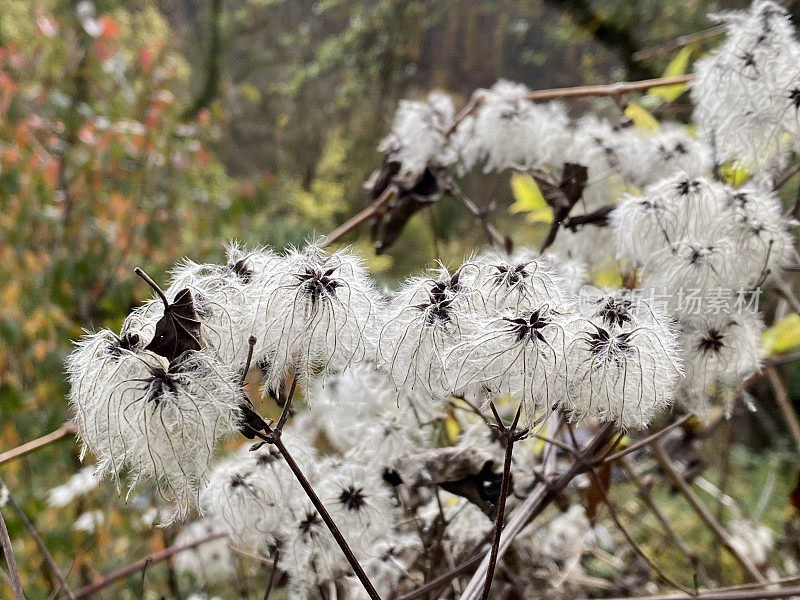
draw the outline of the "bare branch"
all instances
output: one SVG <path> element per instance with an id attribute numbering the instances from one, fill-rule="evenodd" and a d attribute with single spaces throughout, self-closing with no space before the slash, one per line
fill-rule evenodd
<path id="1" fill-rule="evenodd" d="M 642 61 L 657 55 L 697 42 L 713 38 L 724 33 L 726 29 L 726 25 L 718 25 L 695 33 L 680 36 L 670 41 L 637 51 L 632 56 L 632 61 Z"/>
<path id="2" fill-rule="evenodd" d="M 622 450 L 611 455 L 603 460 L 603 464 L 607 464 L 615 461 L 650 444 L 672 430 L 684 424 L 692 415 L 690 414 L 686 414 L 677 421 L 668 426 L 663 428 L 649 436 L 637 442 Z"/>
<path id="3" fill-rule="evenodd" d="M 217 532 L 208 535 L 188 543 L 180 545 L 174 545 L 151 554 L 133 563 L 114 572 L 100 580 L 75 591 L 74 600 L 81 600 L 92 596 L 104 589 L 151 565 L 164 561 L 175 555 L 200 545 L 225 537 L 227 533 Z M 70 600 L 65 595 L 59 600 Z"/>
<path id="4" fill-rule="evenodd" d="M 14 594 L 14 600 L 26 600 L 20 579 L 16 562 L 13 552 L 13 549 L 6 525 L 1 512 L 0 513 L 0 544 L 8 567 L 11 583 L 11 587 Z"/>
<path id="5" fill-rule="evenodd" d="M 398 192 L 394 185 L 389 185 L 383 193 L 366 208 L 351 218 L 328 235 L 326 237 L 323 243 L 323 248 L 337 241 L 342 237 L 379 212 L 381 208 L 389 202 L 393 196 Z"/>
<path id="6" fill-rule="evenodd" d="M 14 499 L 7 487 L 0 477 L 0 490 L 5 489 L 8 495 L 7 502 L 23 525 L 36 544 L 50 571 L 57 581 L 59 586 L 54 589 L 52 595 L 54 596 L 63 589 L 70 600 L 75 600 L 73 593 L 67 584 L 58 567 L 52 555 L 49 551 L 30 520 L 22 509 Z"/>
<path id="7" fill-rule="evenodd" d="M 602 483 L 594 470 L 590 469 L 587 473 L 600 493 L 603 501 L 608 509 L 612 519 L 631 547 L 649 566 L 664 581 L 670 585 L 690 595 L 692 591 L 670 577 L 651 559 L 646 554 L 642 549 L 635 541 L 621 522 L 615 509 L 609 499 Z"/>
<path id="8" fill-rule="evenodd" d="M 494 533 L 484 587 L 482 600 L 488 600 L 494 575 L 497 559 L 499 545 L 504 523 L 506 499 L 509 489 L 509 484 L 511 477 L 511 466 L 513 447 L 518 438 L 516 428 L 521 414 L 522 404 L 517 409 L 512 425 L 508 428 L 504 425 L 495 407 L 494 402 L 489 403 L 503 440 L 505 449 L 503 473 L 496 517 Z"/>
<path id="9" fill-rule="evenodd" d="M 761 582 L 765 580 L 754 564 L 733 545 L 727 533 L 719 522 L 702 503 L 685 479 L 677 470 L 664 450 L 659 441 L 654 441 L 650 447 L 653 455 L 661 467 L 678 489 L 684 496 L 700 518 L 725 548 L 736 560 L 754 581 Z"/>
<path id="10" fill-rule="evenodd" d="M 48 434 L 0 454 L 0 465 L 19 458 L 27 454 L 49 445 L 55 442 L 71 436 L 75 435 L 77 431 L 75 424 L 71 422 L 67 422 L 58 429 Z"/>
<path id="11" fill-rule="evenodd" d="M 776 402 L 780 408 L 793 439 L 798 450 L 800 453 L 800 423 L 789 398 L 788 392 L 777 371 L 772 365 L 764 369 L 767 378 L 773 390 Z"/>

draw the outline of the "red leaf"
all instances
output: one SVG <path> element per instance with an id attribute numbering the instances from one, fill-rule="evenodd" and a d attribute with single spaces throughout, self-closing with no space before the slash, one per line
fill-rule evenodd
<path id="1" fill-rule="evenodd" d="M 98 21 L 100 23 L 102 32 L 100 36 L 110 39 L 117 39 L 120 35 L 120 29 L 118 24 L 111 17 L 104 15 L 99 18 Z"/>

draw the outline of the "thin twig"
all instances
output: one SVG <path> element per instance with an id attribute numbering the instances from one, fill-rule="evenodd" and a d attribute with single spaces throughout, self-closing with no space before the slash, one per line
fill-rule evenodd
<path id="1" fill-rule="evenodd" d="M 658 440 L 650 444 L 651 452 L 663 470 L 672 481 L 676 487 L 684 496 L 700 518 L 713 533 L 717 539 L 751 577 L 756 581 L 764 581 L 764 578 L 752 562 L 733 545 L 727 533 L 719 522 L 699 499 L 682 475 L 678 472 Z"/>
<path id="2" fill-rule="evenodd" d="M 513 420 L 512 424 L 509 429 L 504 425 L 493 402 L 490 402 L 490 407 L 494 416 L 505 447 L 504 462 L 500 493 L 495 521 L 494 533 L 482 599 L 488 600 L 497 560 L 499 544 L 504 522 L 506 499 L 508 492 L 511 475 L 511 466 L 514 443 L 518 440 L 516 428 L 520 417 L 522 405 L 520 403 Z"/>
<path id="3" fill-rule="evenodd" d="M 731 466 L 731 456 L 734 432 L 736 425 L 736 414 L 734 410 L 726 422 L 724 436 L 724 447 L 722 451 L 720 471 L 720 480 L 719 491 L 721 496 L 726 496 L 725 491 L 729 483 Z M 714 552 L 714 561 L 718 568 L 717 573 L 722 574 L 721 551 L 721 546 L 715 543 Z M 720 523 L 724 520 L 726 504 L 720 496 L 720 500 L 716 508 L 716 518 Z"/>
<path id="4" fill-rule="evenodd" d="M 379 212 L 382 207 L 390 201 L 397 191 L 395 185 L 389 185 L 385 191 L 366 208 L 351 218 L 332 232 L 327 235 L 322 245 L 324 247 L 336 242 L 342 237 Z"/>
<path id="5" fill-rule="evenodd" d="M 524 99 L 535 101 L 547 101 L 557 99 L 569 98 L 610 96 L 617 97 L 624 94 L 645 91 L 655 87 L 675 85 L 690 82 L 696 77 L 692 74 L 678 76 L 657 78 L 630 82 L 620 82 L 604 85 L 569 87 L 534 91 L 525 95 Z"/>
<path id="6" fill-rule="evenodd" d="M 373 600 L 382 600 L 366 574 L 340 531 L 308 481 L 279 437 L 272 442 L 278 449 L 284 458 L 300 484 L 325 523 L 369 596 Z"/>
<path id="7" fill-rule="evenodd" d="M 726 25 L 719 25 L 691 34 L 683 35 L 669 41 L 647 48 L 637 51 L 631 55 L 632 61 L 642 61 L 657 55 L 701 41 L 712 38 L 725 33 L 726 29 Z"/>
<path id="8" fill-rule="evenodd" d="M 663 581 L 687 594 L 693 595 L 693 591 L 671 578 L 651 559 L 646 554 L 629 533 L 620 520 L 616 510 L 613 506 L 609 499 L 602 483 L 593 468 L 586 472 L 592 480 L 617 527 L 623 535 L 630 546 L 655 572 Z"/>
<path id="9" fill-rule="evenodd" d="M 620 82 L 602 85 L 558 88 L 533 91 L 520 98 L 535 101 L 546 101 L 556 99 L 611 96 L 618 97 L 624 94 L 648 90 L 655 87 L 674 85 L 688 82 L 694 80 L 694 74 L 659 78 L 629 82 Z M 458 113 L 446 135 L 451 135 L 462 121 L 469 116 L 479 107 L 483 100 L 483 95 L 475 93 L 467 105 Z"/>
<path id="10" fill-rule="evenodd" d="M 650 444 L 654 441 L 660 438 L 670 431 L 684 424 L 692 415 L 688 413 L 670 425 L 661 429 L 641 440 L 631 445 L 624 449 L 609 456 L 602 461 L 602 464 L 608 464 L 617 460 Z"/>
<path id="11" fill-rule="evenodd" d="M 589 443 L 584 448 L 580 455 L 567 470 L 555 480 L 548 482 L 543 482 L 535 486 L 526 499 L 517 507 L 503 530 L 498 550 L 498 560 L 502 557 L 517 534 L 542 512 L 559 493 L 576 477 L 590 468 L 597 453 L 607 445 L 613 433 L 614 425 L 610 423 L 606 423 Z M 460 600 L 477 600 L 482 589 L 482 585 L 488 565 L 489 557 L 487 553 L 483 559 L 466 588 Z M 406 595 L 402 600 L 419 596 Z M 551 450 L 555 446 L 550 446 L 547 450 Z"/>
<path id="12" fill-rule="evenodd" d="M 377 592 L 352 551 L 349 545 L 319 498 L 308 480 L 282 441 L 279 430 L 275 436 L 274 431 L 270 428 L 264 433 L 244 423 L 246 427 L 258 438 L 275 446 L 281 454 L 297 480 L 323 520 L 367 593 L 372 600 L 381 600 Z M 287 405 L 292 398 L 287 398 Z"/>
<path id="13" fill-rule="evenodd" d="M 775 368 L 771 366 L 764 369 L 767 378 L 773 390 L 776 402 L 780 408 L 799 453 L 800 451 L 800 424 L 796 413 L 791 404 L 787 390 Z"/>
<path id="14" fill-rule="evenodd" d="M 795 586 L 768 590 L 761 590 L 763 589 L 722 592 L 701 592 L 695 595 L 654 595 L 648 596 L 611 598 L 606 600 L 756 600 L 778 598 L 788 598 L 794 596 L 800 595 L 800 586 Z"/>
<path id="15" fill-rule="evenodd" d="M 794 312 L 800 313 L 800 303 L 794 294 L 790 286 L 782 279 L 776 277 L 773 281 L 773 288 L 779 295 L 785 299 Z"/>
<path id="16" fill-rule="evenodd" d="M 800 161 L 798 161 L 788 169 L 777 179 L 773 185 L 773 191 L 777 191 L 786 183 L 796 174 L 800 171 Z"/>
<path id="17" fill-rule="evenodd" d="M 14 460 L 34 451 L 47 446 L 55 442 L 76 434 L 77 428 L 73 422 L 67 422 L 58 429 L 48 434 L 0 454 L 0 465 L 10 461 Z"/>
<path id="18" fill-rule="evenodd" d="M 25 596 L 19 576 L 18 570 L 7 528 L 1 512 L 0 513 L 0 542 L 6 561 L 8 567 L 11 585 L 14 595 L 14 600 L 25 600 Z"/>
<path id="19" fill-rule="evenodd" d="M 504 236 L 488 222 L 487 216 L 485 212 L 480 210 L 464 192 L 460 188 L 452 178 L 448 177 L 444 180 L 444 188 L 471 213 L 481 226 L 489 241 L 495 246 L 500 249 L 505 249 L 510 252 L 511 242 L 508 236 Z"/>
<path id="20" fill-rule="evenodd" d="M 53 591 L 53 595 L 57 594 L 62 588 L 70 600 L 74 600 L 74 596 L 61 573 L 53 557 L 36 530 L 34 526 L 25 513 L 10 493 L 7 487 L 0 477 L 0 490 L 5 489 L 7 494 L 7 502 L 36 544 L 50 571 L 57 581 L 58 585 Z"/>
<path id="21" fill-rule="evenodd" d="M 268 600 L 271 592 L 273 588 L 274 583 L 278 569 L 278 563 L 280 556 L 280 548 L 276 547 L 274 555 L 273 564 L 271 568 L 270 575 L 268 581 L 267 587 L 263 596 L 263 600 Z"/>
<path id="22" fill-rule="evenodd" d="M 697 555 L 685 541 L 680 536 L 652 498 L 651 490 L 652 484 L 652 480 L 644 481 L 636 474 L 633 466 L 629 462 L 627 458 L 623 457 L 620 460 L 620 464 L 627 474 L 630 479 L 637 487 L 639 496 L 667 534 L 673 541 L 686 559 L 689 566 L 699 572 L 697 561 Z M 702 578 L 706 579 L 704 573 Z"/>
<path id="23" fill-rule="evenodd" d="M 798 186 L 798 190 L 796 194 L 795 202 L 792 208 L 787 215 L 788 218 L 796 219 L 800 213 L 800 186 Z M 798 168 L 800 169 L 800 165 Z"/>
<path id="24" fill-rule="evenodd" d="M 164 292 L 156 282 L 145 272 L 138 266 L 134 268 L 134 273 L 144 280 L 156 293 L 160 298 L 164 304 L 165 308 L 169 308 L 169 302 Z"/>
<path id="25" fill-rule="evenodd" d="M 574 447 L 570 445 L 553 438 L 533 433 L 527 434 L 531 437 L 553 445 L 558 447 L 565 451 L 574 456 L 578 454 L 578 450 Z"/>
<path id="26" fill-rule="evenodd" d="M 463 120 L 474 112 L 483 101 L 484 97 L 482 93 L 476 91 L 472 96 L 470 100 L 455 117 L 450 127 L 446 133 L 447 138 L 456 130 L 458 126 Z"/>
<path id="27" fill-rule="evenodd" d="M 151 565 L 164 561 L 175 555 L 198 546 L 228 536 L 222 532 L 216 532 L 188 543 L 180 545 L 174 545 L 156 552 L 114 572 L 98 581 L 78 589 L 74 593 L 75 600 L 81 600 L 89 597 L 123 579 Z M 65 595 L 59 600 L 70 600 Z"/>

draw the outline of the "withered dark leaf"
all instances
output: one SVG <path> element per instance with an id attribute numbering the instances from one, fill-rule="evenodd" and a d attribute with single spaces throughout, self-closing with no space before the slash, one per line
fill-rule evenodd
<path id="1" fill-rule="evenodd" d="M 585 166 L 572 163 L 564 163 L 561 181 L 557 183 L 552 177 L 543 172 L 533 172 L 533 177 L 539 186 L 543 196 L 548 205 L 554 209 L 554 221 L 561 222 L 581 197 L 588 178 L 588 172 Z"/>
<path id="2" fill-rule="evenodd" d="M 492 454 L 485 450 L 472 446 L 464 447 L 441 448 L 423 453 L 407 456 L 397 460 L 384 474 L 384 480 L 394 485 L 402 484 L 413 490 L 421 487 L 437 485 L 448 492 L 463 497 L 475 505 L 492 519 L 499 501 L 502 478 L 502 464 L 498 463 Z M 509 494 L 513 493 L 513 474 L 509 484 Z"/>
<path id="3" fill-rule="evenodd" d="M 794 488 L 790 494 L 790 504 L 796 509 L 800 510 L 800 473 L 797 478 L 797 482 Z"/>
<path id="4" fill-rule="evenodd" d="M 146 349 L 162 356 L 172 362 L 188 351 L 196 351 L 201 349 L 201 325 L 195 309 L 191 291 L 187 288 L 180 291 L 173 302 L 165 306 L 164 313 L 157 323 L 154 336 Z"/>
<path id="5" fill-rule="evenodd" d="M 476 473 L 455 481 L 448 481 L 440 483 L 440 487 L 446 491 L 463 497 L 477 506 L 488 516 L 493 519 L 495 515 L 500 496 L 502 480 L 502 474 L 495 462 L 490 460 L 484 463 L 481 469 Z M 513 493 L 513 475 L 510 475 L 509 486 L 509 493 Z"/>
<path id="6" fill-rule="evenodd" d="M 396 195 L 380 213 L 371 219 L 370 232 L 377 255 L 381 254 L 395 243 L 409 219 L 423 208 L 439 200 L 442 195 L 442 186 L 436 173 L 428 167 L 421 175 L 413 179 L 397 177 L 399 163 L 386 161 L 373 175 L 367 185 L 373 200 L 382 195 L 389 185 L 394 185 L 397 191 Z"/>
<path id="7" fill-rule="evenodd" d="M 552 177 L 543 171 L 535 172 L 533 176 L 539 186 L 545 200 L 553 210 L 553 221 L 539 251 L 543 251 L 553 243 L 559 228 L 568 216 L 575 205 L 581 198 L 588 179 L 588 171 L 586 166 L 573 163 L 565 163 L 562 172 L 562 180 L 557 184 Z"/>
<path id="8" fill-rule="evenodd" d="M 257 436 L 255 432 L 262 431 L 267 433 L 268 425 L 262 417 L 251 407 L 249 399 L 245 399 L 240 405 L 242 413 L 242 419 L 240 423 L 240 431 L 247 439 L 253 439 Z"/>

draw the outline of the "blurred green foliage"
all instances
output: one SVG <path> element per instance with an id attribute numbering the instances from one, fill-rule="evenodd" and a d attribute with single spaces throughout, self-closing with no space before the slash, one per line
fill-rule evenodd
<path id="1" fill-rule="evenodd" d="M 367 204 L 360 186 L 380 159 L 373 148 L 386 131 L 398 100 L 442 87 L 465 102 L 472 90 L 504 77 L 538 88 L 622 80 L 632 71 L 631 51 L 707 27 L 706 14 L 720 3 L 704 0 L 679 1 L 453 0 L 241 0 L 223 2 L 216 14 L 211 3 L 192 0 L 97 0 L 90 26 L 75 13 L 80 3 L 63 0 L 0 0 L 0 452 L 54 429 L 67 418 L 63 361 L 82 329 L 118 328 L 129 309 L 150 293 L 131 271 L 137 264 L 161 281 L 172 263 L 184 255 L 197 260 L 218 260 L 228 238 L 280 248 L 329 231 Z M 59 510 L 46 507 L 46 490 L 65 481 L 78 467 L 75 446 L 68 441 L 2 467 L 2 476 L 76 587 L 171 542 L 176 532 L 142 525 L 141 512 L 158 501 L 144 491 L 123 504 L 110 484 L 101 485 L 89 498 Z M 391 254 L 371 257 L 366 234 L 348 240 L 367 254 L 371 269 L 389 284 L 437 257 L 454 260 L 482 243 L 481 231 L 448 199 L 414 217 Z M 50 578 L 33 543 L 16 520 L 8 520 L 29 599 L 48 598 Z M 157 598 L 163 589 L 180 598 L 179 588 L 162 565 L 149 569 L 144 584 L 134 578 L 108 598 Z M 471 177 L 465 186 L 483 207 L 494 201 L 505 208 L 513 201 L 507 177 Z M 541 236 L 542 228 L 498 209 L 495 217 L 521 244 Z M 102 508 L 106 523 L 90 534 L 72 531 L 71 524 L 80 512 Z M 671 57 L 665 54 L 634 68 L 638 72 L 662 73 Z M 214 89 L 213 97 L 187 115 L 204 89 Z M 208 43 L 214 22 L 222 34 L 219 48 Z M 0 597 L 10 594 L 0 580 Z"/>

